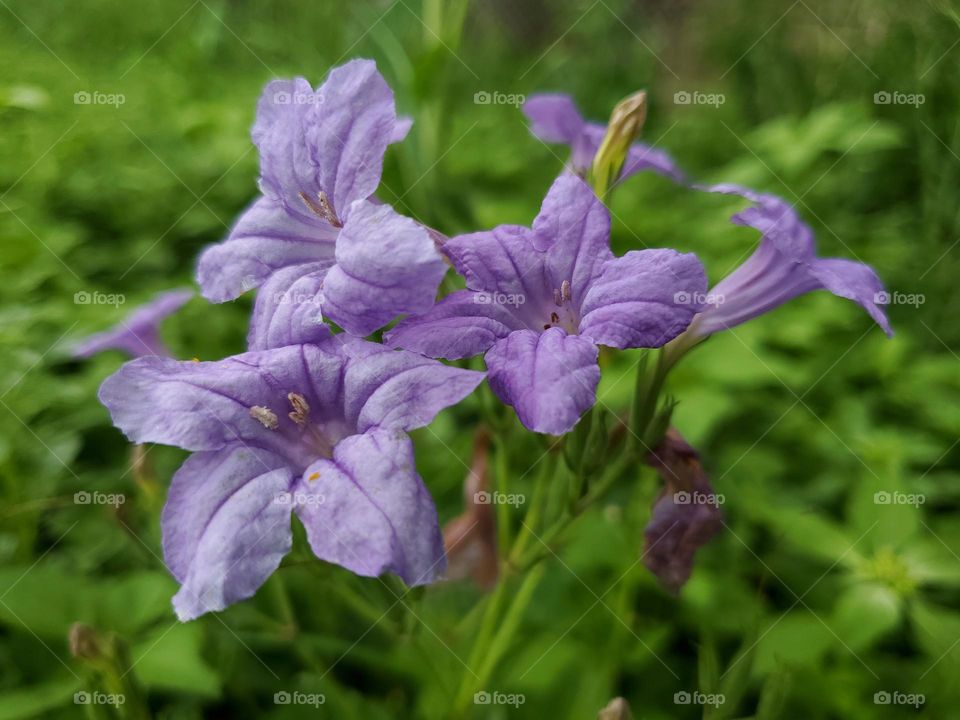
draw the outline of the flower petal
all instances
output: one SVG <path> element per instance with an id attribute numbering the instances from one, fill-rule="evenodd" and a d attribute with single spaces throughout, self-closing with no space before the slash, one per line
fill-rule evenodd
<path id="1" fill-rule="evenodd" d="M 309 467 L 298 484 L 295 496 L 297 513 L 304 525 L 311 548 L 320 559 L 340 565 L 359 575 L 375 577 L 387 572 L 398 574 L 408 586 L 430 583 L 445 571 L 445 559 L 435 506 L 415 467 L 412 442 L 404 433 L 376 428 L 341 440 L 334 449 L 333 459 L 321 459 Z"/>
<path id="2" fill-rule="evenodd" d="M 538 94 L 530 97 L 524 102 L 522 110 L 531 123 L 531 133 L 547 143 L 572 143 L 584 126 L 584 121 L 570 96 L 562 94 Z"/>
<path id="3" fill-rule="evenodd" d="M 390 138 L 390 143 L 392 144 L 401 142 L 406 138 L 413 125 L 413 119 L 408 116 L 398 116 L 393 128 Z"/>
<path id="4" fill-rule="evenodd" d="M 296 344 L 318 342 L 330 336 L 330 327 L 323 322 L 322 307 L 323 296 L 322 291 L 323 281 L 331 264 L 325 263 L 309 263 L 287 267 L 274 273 L 258 291 L 247 338 L 249 350 L 262 350 Z"/>
<path id="5" fill-rule="evenodd" d="M 605 264 L 599 278 L 591 284 L 582 304 L 579 333 L 596 343 L 618 348 L 659 347 L 668 342 L 685 330 L 695 314 L 701 310 L 706 288 L 705 271 L 696 256 L 665 249 L 630 252 Z"/>
<path id="6" fill-rule="evenodd" d="M 405 350 L 391 350 L 381 345 L 364 342 L 355 344 L 347 351 L 350 355 L 344 381 L 344 414 L 348 423 L 354 425 L 361 434 L 375 425 L 390 429 L 410 430 L 428 425 L 440 411 L 459 402 L 473 391 L 483 381 L 484 373 L 452 367 Z"/>
<path id="7" fill-rule="evenodd" d="M 240 217 L 226 240 L 209 248 L 201 255 L 197 272 L 197 280 L 205 297 L 212 302 L 224 302 L 260 285 L 274 272 L 288 266 L 312 262 L 333 261 L 337 230 L 318 217 L 288 213 L 277 199 L 260 197 Z"/>
<path id="8" fill-rule="evenodd" d="M 895 334 L 881 306 L 886 303 L 886 293 L 882 282 L 874 270 L 866 264 L 839 258 L 820 258 L 811 263 L 811 271 L 823 288 L 837 296 L 852 300 L 862 306 L 890 338 Z"/>
<path id="9" fill-rule="evenodd" d="M 498 341 L 486 355 L 490 386 L 496 395 L 505 403 L 514 407 L 524 427 L 538 432 L 560 435 L 572 429 L 581 415 L 595 403 L 600 371 L 597 364 L 598 350 L 592 342 L 580 336 L 568 335 L 558 328 L 552 328 L 541 333 L 530 330 L 517 331 Z"/>
<path id="10" fill-rule="evenodd" d="M 521 296 L 530 302 L 548 292 L 543 254 L 534 247 L 533 232 L 528 228 L 512 225 L 502 225 L 490 230 L 461 235 L 450 239 L 443 246 L 444 253 L 449 257 L 455 268 L 466 280 L 467 287 L 472 290 Z"/>
<path id="11" fill-rule="evenodd" d="M 166 564 L 182 586 L 173 599 L 174 608 L 181 621 L 193 619 L 207 612 L 221 610 L 230 604 L 252 596 L 278 566 L 291 547 L 290 506 L 276 500 L 290 489 L 295 476 L 282 459 L 266 451 L 234 445 L 218 451 L 197 453 L 188 458 L 174 476 L 162 517 L 163 543 Z"/>
<path id="12" fill-rule="evenodd" d="M 561 175 L 553 183 L 533 224 L 534 242 L 538 249 L 546 251 L 547 279 L 550 287 L 559 290 L 564 282 L 569 283 L 573 306 L 579 307 L 593 279 L 598 276 L 604 263 L 614 257 L 609 247 L 610 219 L 609 213 L 590 187 L 579 178 L 571 175 Z"/>
<path id="13" fill-rule="evenodd" d="M 516 330 L 523 329 L 524 325 L 507 304 L 499 302 L 497 296 L 487 293 L 462 290 L 453 293 L 445 297 L 425 313 L 404 319 L 396 327 L 384 334 L 384 341 L 388 346 L 406 349 L 431 357 L 452 360 L 470 357 L 486 351 L 499 339 Z"/>
<path id="14" fill-rule="evenodd" d="M 395 212 L 389 205 L 360 202 L 352 206 L 348 220 L 341 232 L 336 249 L 336 263 L 329 272 L 324 283 L 324 313 L 349 333 L 364 336 L 383 326 L 399 314 L 424 312 L 433 304 L 439 284 L 446 272 L 446 267 L 428 231 L 420 224 Z"/>

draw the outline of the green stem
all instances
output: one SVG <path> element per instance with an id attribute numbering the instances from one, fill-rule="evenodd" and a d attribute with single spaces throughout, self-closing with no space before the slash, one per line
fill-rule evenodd
<path id="1" fill-rule="evenodd" d="M 501 435 L 497 432 L 493 437 L 494 470 L 496 478 L 496 486 L 500 502 L 497 502 L 495 507 L 497 524 L 498 544 L 501 556 L 505 556 L 510 546 L 510 506 L 505 500 L 509 488 L 508 481 L 509 464 L 505 444 Z"/>

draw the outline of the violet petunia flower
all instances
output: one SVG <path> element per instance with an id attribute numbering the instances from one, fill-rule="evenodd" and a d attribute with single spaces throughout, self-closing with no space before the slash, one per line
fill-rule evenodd
<path id="1" fill-rule="evenodd" d="M 695 342 L 719 331 L 734 327 L 767 312 L 804 293 L 824 289 L 860 304 L 889 337 L 894 333 L 881 306 L 885 299 L 884 286 L 873 269 L 865 264 L 844 259 L 817 257 L 813 232 L 799 217 L 793 207 L 779 197 L 755 192 L 732 184 L 697 187 L 708 192 L 737 195 L 751 201 L 752 206 L 732 216 L 733 223 L 754 228 L 762 234 L 760 245 L 750 257 L 710 291 L 706 299 L 708 307 L 696 317 L 687 332 L 683 344 Z"/>
<path id="2" fill-rule="evenodd" d="M 451 367 L 409 352 L 392 350 L 345 334 L 321 342 L 246 353 L 215 362 L 181 362 L 153 356 L 129 362 L 104 382 L 98 395 L 117 425 L 133 442 L 170 444 L 194 452 L 174 475 L 162 517 L 163 547 L 167 566 L 182 586 L 172 601 L 179 619 L 186 621 L 253 595 L 292 547 L 290 511 L 297 513 L 315 555 L 366 577 L 392 571 L 410 585 L 430 582 L 443 572 L 445 564 L 442 539 L 433 502 L 415 468 L 412 443 L 405 432 L 428 424 L 439 411 L 461 400 L 483 380 L 483 373 Z"/>
<path id="3" fill-rule="evenodd" d="M 554 182 L 531 229 L 509 225 L 452 238 L 443 247 L 457 271 L 466 278 L 467 289 L 452 293 L 422 315 L 405 319 L 385 335 L 386 343 L 438 358 L 457 359 L 485 353 L 491 389 L 504 402 L 514 407 L 522 423 L 533 431 L 562 435 L 574 426 L 583 412 L 594 404 L 600 375 L 597 344 L 621 348 L 659 347 L 681 333 L 701 306 L 689 299 L 701 297 L 706 286 L 704 271 L 696 256 L 665 249 L 633 251 L 616 258 L 609 249 L 610 215 L 588 185 L 576 177 L 565 173 Z"/>
<path id="4" fill-rule="evenodd" d="M 585 121 L 570 96 L 562 94 L 536 94 L 527 99 L 522 109 L 531 124 L 530 128 L 533 135 L 548 143 L 565 144 L 570 146 L 571 154 L 569 162 L 571 171 L 582 177 L 586 177 L 590 170 L 595 156 L 602 142 L 607 129 L 606 124 Z M 636 142 L 631 145 L 619 177 L 621 181 L 641 171 L 650 170 L 680 183 L 686 182 L 681 170 L 667 153 L 640 142 Z"/>
<path id="5" fill-rule="evenodd" d="M 250 350 L 275 347 L 277 334 L 288 338 L 293 331 L 297 342 L 315 341 L 330 334 L 322 320 L 325 315 L 353 335 L 367 335 L 399 314 L 424 311 L 431 305 L 446 267 L 427 228 L 372 198 L 380 182 L 386 146 L 404 137 L 410 126 L 409 118 L 397 118 L 393 93 L 371 60 L 356 60 L 331 70 L 324 84 L 315 91 L 304 78 L 272 81 L 263 90 L 251 134 L 260 155 L 260 197 L 242 214 L 225 241 L 204 251 L 198 266 L 198 280 L 205 297 L 214 302 L 228 301 L 255 287 L 259 287 L 249 341 Z"/>
<path id="6" fill-rule="evenodd" d="M 71 352 L 74 357 L 85 358 L 106 350 L 119 350 L 135 358 L 148 355 L 169 356 L 169 352 L 161 340 L 159 334 L 159 325 L 164 319 L 178 310 L 193 297 L 194 291 L 187 289 L 176 289 L 158 293 L 152 300 L 136 309 L 112 328 L 88 337 L 74 346 Z"/>

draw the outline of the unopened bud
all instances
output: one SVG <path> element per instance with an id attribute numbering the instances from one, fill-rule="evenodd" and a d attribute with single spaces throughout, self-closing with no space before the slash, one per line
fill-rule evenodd
<path id="1" fill-rule="evenodd" d="M 602 199 L 619 177 L 631 146 L 642 130 L 646 118 L 647 108 L 647 97 L 645 91 L 640 91 L 622 100 L 613 110 L 605 135 L 594 158 L 591 174 L 592 184 L 597 195 Z"/>
<path id="2" fill-rule="evenodd" d="M 633 720 L 629 705 L 623 697 L 616 697 L 607 706 L 598 713 L 597 720 Z"/>

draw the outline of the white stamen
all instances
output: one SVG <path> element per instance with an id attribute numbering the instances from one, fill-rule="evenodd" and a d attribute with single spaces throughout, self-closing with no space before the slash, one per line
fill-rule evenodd
<path id="1" fill-rule="evenodd" d="M 296 424 L 302 427 L 306 426 L 309 421 L 309 405 L 306 400 L 302 395 L 290 392 L 287 397 L 293 409 L 288 415 Z"/>
<path id="2" fill-rule="evenodd" d="M 279 424 L 277 415 L 273 411 L 266 407 L 262 406 L 252 406 L 249 410 L 250 416 L 257 420 L 266 428 L 272 430 L 276 430 Z"/>

